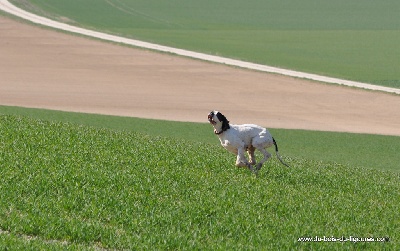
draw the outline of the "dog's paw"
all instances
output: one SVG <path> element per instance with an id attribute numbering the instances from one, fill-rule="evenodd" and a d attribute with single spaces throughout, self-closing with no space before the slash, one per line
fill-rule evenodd
<path id="1" fill-rule="evenodd" d="M 256 170 L 259 171 L 261 169 L 262 165 L 263 164 L 259 163 L 256 165 Z"/>
<path id="2" fill-rule="evenodd" d="M 250 163 L 247 163 L 246 165 L 249 170 L 253 172 L 257 171 L 256 170 Z"/>

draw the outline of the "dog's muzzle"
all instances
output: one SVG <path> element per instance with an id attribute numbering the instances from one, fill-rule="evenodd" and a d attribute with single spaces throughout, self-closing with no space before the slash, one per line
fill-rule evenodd
<path id="1" fill-rule="evenodd" d="M 213 119 L 213 113 L 210 113 L 208 116 L 208 120 L 210 124 L 215 125 L 216 123 Z"/>

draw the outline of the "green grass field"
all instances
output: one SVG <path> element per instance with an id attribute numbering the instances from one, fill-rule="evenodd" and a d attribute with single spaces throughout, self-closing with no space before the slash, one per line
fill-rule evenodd
<path id="1" fill-rule="evenodd" d="M 110 249 L 149 250 L 205 250 L 316 249 L 321 250 L 358 249 L 376 249 L 395 250 L 399 248 L 400 228 L 400 174 L 396 172 L 362 168 L 300 158 L 285 157 L 291 168 L 283 167 L 274 157 L 261 171 L 257 178 L 245 169 L 236 169 L 233 164 L 234 157 L 217 144 L 165 137 L 113 129 L 104 129 L 62 122 L 49 122 L 26 117 L 2 115 L 0 121 L 0 246 L 13 250 L 75 250 L 103 248 Z M 328 242 L 324 243 L 298 242 L 299 237 L 316 237 L 388 237 L 390 242 Z"/>
<path id="2" fill-rule="evenodd" d="M 354 1 L 339 0 L 327 1 L 302 0 L 298 1 L 258 0 L 244 1 L 238 0 L 202 1 L 174 0 L 170 1 L 148 0 L 111 0 L 107 1 L 89 0 L 29 0 L 25 1 L 11 0 L 17 5 L 34 12 L 89 28 L 171 46 L 275 66 L 347 79 L 400 88 L 400 72 L 397 67 L 400 63 L 400 34 L 398 13 L 400 2 L 396 0 L 372 1 L 374 0 Z"/>
<path id="3" fill-rule="evenodd" d="M 360 134 L 329 132 L 321 132 L 301 130 L 270 129 L 274 136 L 277 140 L 280 148 L 281 154 L 290 156 L 293 158 L 297 157 L 317 161 L 321 161 L 365 168 L 400 171 L 400 155 L 397 153 L 400 148 L 400 142 L 399 137 L 391 136 Z M 193 123 L 166 121 L 90 114 L 78 113 L 71 113 L 58 111 L 0 106 L 0 114 L 16 115 L 27 116 L 33 118 L 59 122 L 67 122 L 99 128 L 106 128 L 114 130 L 134 132 L 139 132 L 148 135 L 155 136 L 172 137 L 172 138 L 219 145 L 219 140 L 212 132 L 211 126 L 206 123 Z"/>

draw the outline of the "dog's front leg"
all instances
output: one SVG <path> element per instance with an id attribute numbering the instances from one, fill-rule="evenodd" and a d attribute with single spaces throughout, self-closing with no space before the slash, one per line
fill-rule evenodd
<path id="1" fill-rule="evenodd" d="M 255 148 L 251 145 L 247 148 L 247 152 L 249 157 L 249 162 L 251 165 L 255 165 L 256 163 L 256 159 L 254 154 L 255 150 Z"/>
<path id="2" fill-rule="evenodd" d="M 239 147 L 238 150 L 236 164 L 237 167 L 246 167 L 250 169 L 250 170 L 254 172 L 254 170 L 252 166 L 245 157 L 244 153 L 245 151 L 246 150 L 242 147 Z"/>

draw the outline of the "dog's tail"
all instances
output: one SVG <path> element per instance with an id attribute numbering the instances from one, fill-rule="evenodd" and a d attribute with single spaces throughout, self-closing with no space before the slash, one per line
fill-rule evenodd
<path id="1" fill-rule="evenodd" d="M 280 162 L 284 165 L 288 167 L 290 166 L 284 162 L 281 157 L 278 150 L 278 146 L 274 138 L 271 139 L 273 139 L 273 143 L 275 147 L 276 155 Z"/>

